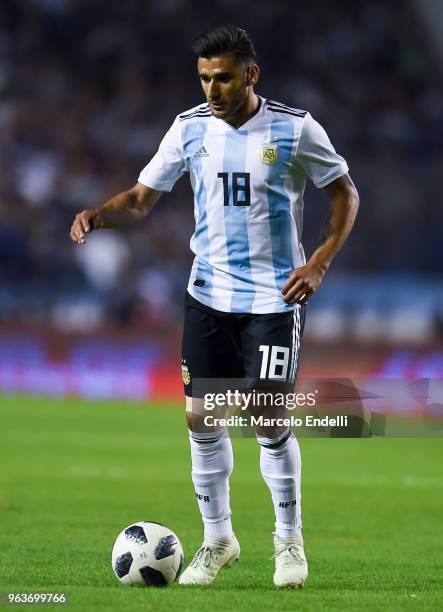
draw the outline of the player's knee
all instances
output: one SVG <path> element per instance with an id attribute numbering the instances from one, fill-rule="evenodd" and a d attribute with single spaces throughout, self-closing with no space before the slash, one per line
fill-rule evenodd
<path id="1" fill-rule="evenodd" d="M 225 428 L 223 422 L 227 415 L 227 406 L 219 406 L 214 410 L 208 410 L 205 405 L 203 398 L 194 398 L 186 396 L 186 420 L 189 431 L 198 433 L 211 434 L 218 431 L 224 431 Z"/>
<path id="2" fill-rule="evenodd" d="M 259 443 L 262 447 L 270 447 L 276 445 L 275 448 L 279 446 L 282 439 L 285 441 L 289 438 L 291 432 L 288 427 L 284 426 L 272 425 L 274 426 L 260 426 L 255 428 L 256 436 Z M 289 430 L 289 434 L 287 433 Z"/>
<path id="3" fill-rule="evenodd" d="M 202 430 L 203 425 L 204 427 L 203 412 L 203 401 L 199 398 L 195 398 L 186 396 L 186 420 L 188 428 L 190 432 Z"/>
<path id="4" fill-rule="evenodd" d="M 186 411 L 186 420 L 189 431 L 192 431 L 193 423 L 193 416 L 192 412 L 188 411 Z"/>
<path id="5" fill-rule="evenodd" d="M 190 434 L 196 433 L 201 434 L 211 434 L 219 430 L 218 429 L 208 425 L 205 420 L 205 416 L 188 411 L 186 411 L 186 420 L 188 428 Z"/>

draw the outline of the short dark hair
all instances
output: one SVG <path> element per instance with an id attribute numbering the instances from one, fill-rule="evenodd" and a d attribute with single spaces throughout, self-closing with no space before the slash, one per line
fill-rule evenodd
<path id="1" fill-rule="evenodd" d="M 193 51 L 200 57 L 209 58 L 226 53 L 232 53 L 235 57 L 237 61 L 251 61 L 255 63 L 257 58 L 254 46 L 252 41 L 245 30 L 233 25 L 221 25 L 210 29 L 198 36 L 193 45 Z"/>

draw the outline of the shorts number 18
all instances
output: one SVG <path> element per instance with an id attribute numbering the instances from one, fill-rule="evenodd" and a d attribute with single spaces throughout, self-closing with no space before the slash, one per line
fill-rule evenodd
<path id="1" fill-rule="evenodd" d="M 262 354 L 262 361 L 260 373 L 260 378 L 263 379 L 286 380 L 289 360 L 289 348 L 278 346 L 260 345 L 259 350 Z M 281 368 L 281 372 L 277 370 Z"/>

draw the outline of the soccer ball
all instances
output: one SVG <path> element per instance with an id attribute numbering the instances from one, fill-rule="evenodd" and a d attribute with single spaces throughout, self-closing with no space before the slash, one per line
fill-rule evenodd
<path id="1" fill-rule="evenodd" d="M 120 582 L 127 585 L 150 586 L 165 586 L 174 582 L 179 575 L 183 565 L 184 558 L 182 546 L 176 534 L 165 526 L 159 523 L 142 521 L 130 525 L 119 534 L 112 549 L 112 566 L 115 574 Z"/>

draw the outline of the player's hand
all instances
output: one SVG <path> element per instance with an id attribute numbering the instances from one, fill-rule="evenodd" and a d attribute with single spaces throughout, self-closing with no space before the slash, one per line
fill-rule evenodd
<path id="1" fill-rule="evenodd" d="M 313 262 L 307 262 L 307 264 L 296 269 L 292 272 L 288 280 L 282 288 L 282 292 L 284 301 L 291 304 L 295 303 L 306 304 L 319 287 L 326 271 L 325 267 Z"/>
<path id="2" fill-rule="evenodd" d="M 84 244 L 86 239 L 86 235 L 94 229 L 99 229 L 101 226 L 101 219 L 95 210 L 84 210 L 76 215 L 70 231 L 70 236 L 73 241 L 78 244 Z"/>

